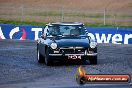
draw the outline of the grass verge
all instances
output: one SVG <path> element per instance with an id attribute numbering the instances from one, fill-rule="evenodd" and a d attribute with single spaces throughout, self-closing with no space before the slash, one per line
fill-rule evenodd
<path id="1" fill-rule="evenodd" d="M 0 18 L 0 24 L 7 24 L 20 25 L 28 25 L 39 26 L 43 26 L 47 23 L 45 22 L 40 22 L 28 21 L 21 21 L 9 20 L 1 20 Z"/>
<path id="2" fill-rule="evenodd" d="M 6 20 L 0 19 L 0 24 L 7 24 L 20 25 L 27 25 L 40 26 L 44 26 L 49 22 L 42 22 L 28 21 L 20 21 L 10 20 Z M 85 24 L 84 22 L 85 26 L 94 27 L 119 27 L 132 28 L 132 26 L 124 26 L 120 25 L 116 26 L 112 24 L 106 24 L 106 25 L 99 23 L 91 23 L 85 22 Z"/>

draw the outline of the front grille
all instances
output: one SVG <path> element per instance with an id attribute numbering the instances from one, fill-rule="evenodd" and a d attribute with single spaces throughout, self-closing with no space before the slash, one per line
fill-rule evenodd
<path id="1" fill-rule="evenodd" d="M 85 48 L 81 47 L 62 47 L 64 48 L 60 48 L 60 52 L 66 54 L 83 54 L 85 52 Z"/>

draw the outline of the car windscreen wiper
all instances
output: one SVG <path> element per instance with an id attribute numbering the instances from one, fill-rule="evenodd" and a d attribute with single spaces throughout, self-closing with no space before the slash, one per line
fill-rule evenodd
<path id="1" fill-rule="evenodd" d="M 78 36 L 80 35 L 74 34 L 70 34 L 70 36 Z"/>
<path id="2" fill-rule="evenodd" d="M 62 36 L 64 35 L 58 34 L 52 34 L 52 36 Z"/>
<path id="3" fill-rule="evenodd" d="M 64 35 L 63 33 L 63 36 L 78 36 L 80 35 L 70 34 L 66 34 Z"/>

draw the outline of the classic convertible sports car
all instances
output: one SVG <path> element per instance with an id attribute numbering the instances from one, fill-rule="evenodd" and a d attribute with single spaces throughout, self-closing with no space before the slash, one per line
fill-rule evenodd
<path id="1" fill-rule="evenodd" d="M 84 61 L 89 60 L 90 62 L 90 64 L 97 64 L 97 44 L 94 40 L 93 41 L 89 35 L 88 37 L 88 33 L 85 27 L 82 23 L 76 22 L 57 22 L 55 23 L 51 23 L 47 24 L 45 28 L 43 30 L 39 39 L 38 38 L 37 49 L 37 59 L 39 63 L 45 63 L 47 65 L 52 65 L 55 60 L 61 61 L 62 60 L 80 60 Z"/>

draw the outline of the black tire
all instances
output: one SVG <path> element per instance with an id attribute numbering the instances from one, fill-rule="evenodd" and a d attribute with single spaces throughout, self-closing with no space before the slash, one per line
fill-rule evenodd
<path id="1" fill-rule="evenodd" d="M 97 65 L 97 56 L 93 56 L 89 57 L 90 64 L 93 65 Z"/>
<path id="2" fill-rule="evenodd" d="M 48 48 L 46 48 L 45 57 L 45 63 L 47 66 L 51 66 L 52 64 L 52 63 L 50 59 L 49 52 Z"/>
<path id="3" fill-rule="evenodd" d="M 38 63 L 44 63 L 45 62 L 44 58 L 40 53 L 38 49 L 37 50 L 37 59 Z"/>

